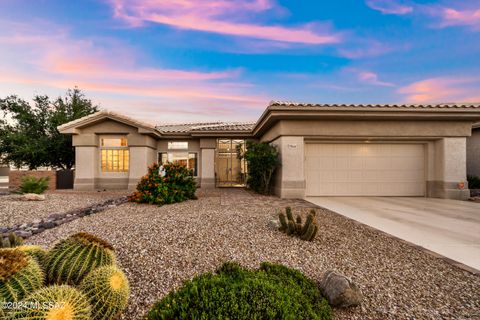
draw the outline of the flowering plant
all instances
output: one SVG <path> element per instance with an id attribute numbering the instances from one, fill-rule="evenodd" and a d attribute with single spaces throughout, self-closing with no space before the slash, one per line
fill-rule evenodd
<path id="1" fill-rule="evenodd" d="M 181 202 L 190 199 L 196 199 L 195 192 L 197 187 L 192 171 L 180 164 L 168 163 L 161 166 L 155 163 L 148 168 L 148 173 L 142 177 L 137 185 L 137 189 L 129 198 L 130 201 L 140 203 L 158 204 L 159 205 Z M 159 167 L 163 167 L 161 171 Z"/>

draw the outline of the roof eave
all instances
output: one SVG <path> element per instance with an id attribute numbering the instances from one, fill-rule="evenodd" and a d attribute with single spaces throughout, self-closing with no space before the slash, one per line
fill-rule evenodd
<path id="1" fill-rule="evenodd" d="M 480 120 L 480 109 L 476 108 L 469 109 L 467 108 L 457 108 L 453 109 L 440 108 L 436 109 L 432 108 L 407 109 L 379 108 L 380 107 L 369 108 L 337 107 L 287 107 L 269 106 L 259 119 L 253 130 L 253 135 L 258 138 L 279 120 L 292 119 L 300 120 L 303 119 L 331 119 L 354 120 L 368 120 L 372 119 L 393 120 L 459 120 L 476 122 Z"/>

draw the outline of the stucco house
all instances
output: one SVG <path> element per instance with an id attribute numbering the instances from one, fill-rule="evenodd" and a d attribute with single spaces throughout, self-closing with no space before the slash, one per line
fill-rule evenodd
<path id="1" fill-rule="evenodd" d="M 470 175 L 480 177 L 480 123 L 476 123 L 473 127 L 471 136 L 467 138 L 467 174 Z"/>
<path id="2" fill-rule="evenodd" d="M 73 144 L 76 148 L 75 189 L 82 190 L 124 188 L 134 189 L 137 182 L 146 172 L 148 166 L 154 162 L 178 161 L 192 169 L 201 187 L 241 186 L 245 183 L 246 164 L 237 158 L 235 149 L 238 144 L 243 148 L 247 139 L 270 142 L 278 146 L 282 163 L 275 177 L 274 193 L 284 198 L 304 198 L 310 196 L 420 196 L 459 199 L 467 198 L 469 193 L 466 181 L 467 163 L 467 139 L 472 133 L 472 125 L 480 120 L 480 105 L 461 105 L 449 104 L 427 105 L 361 105 L 307 104 L 276 101 L 270 103 L 256 123 L 197 123 L 154 126 L 113 112 L 101 111 L 58 127 L 61 133 L 73 135 Z"/>

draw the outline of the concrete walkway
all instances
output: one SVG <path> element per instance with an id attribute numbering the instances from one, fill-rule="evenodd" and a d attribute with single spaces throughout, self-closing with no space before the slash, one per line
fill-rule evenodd
<path id="1" fill-rule="evenodd" d="M 480 271 L 480 203 L 452 200 L 428 198 L 396 197 L 310 197 L 306 199 L 315 204 L 328 209 L 415 244 L 476 269 Z"/>

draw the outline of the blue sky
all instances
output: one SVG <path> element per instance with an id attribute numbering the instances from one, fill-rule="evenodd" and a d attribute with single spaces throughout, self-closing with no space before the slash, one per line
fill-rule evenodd
<path id="1" fill-rule="evenodd" d="M 88 97 L 105 108 L 155 123 L 215 120 L 245 121 L 256 120 L 270 100 L 287 100 L 323 103 L 407 103 L 480 102 L 480 1 L 417 1 L 359 0 L 355 1 L 209 0 L 111 0 L 95 1 L 1 0 L 0 5 L 0 98 L 13 93 L 29 100 L 34 94 L 60 95 L 75 85 L 84 90 Z"/>

